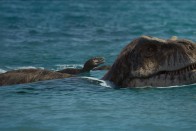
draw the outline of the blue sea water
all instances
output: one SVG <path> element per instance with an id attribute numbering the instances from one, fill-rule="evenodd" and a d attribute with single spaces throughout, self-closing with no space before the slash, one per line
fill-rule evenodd
<path id="1" fill-rule="evenodd" d="M 102 56 L 106 58 L 106 64 L 111 65 L 123 47 L 133 39 L 142 35 L 150 35 L 166 39 L 172 36 L 176 36 L 189 39 L 196 41 L 196 1 L 192 0 L 184 1 L 180 0 L 176 1 L 164 0 L 139 1 L 131 0 L 27 0 L 0 0 L 0 7 L 0 72 L 3 73 L 9 70 L 25 68 L 38 68 L 54 70 L 58 70 L 67 67 L 80 68 L 86 60 L 95 56 Z M 3 87 L 0 88 L 0 131 L 93 131 L 120 131 L 124 130 L 135 131 L 196 131 L 196 85 L 178 86 L 171 88 L 120 89 L 110 88 L 95 80 L 79 77 L 73 78 L 55 80 Z M 92 71 L 84 75 L 98 79 L 102 77 L 106 71 Z"/>

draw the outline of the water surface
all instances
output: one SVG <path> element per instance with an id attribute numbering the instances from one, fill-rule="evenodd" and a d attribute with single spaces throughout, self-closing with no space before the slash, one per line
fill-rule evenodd
<path id="1" fill-rule="evenodd" d="M 142 35 L 150 35 L 166 39 L 174 35 L 183 38 L 191 39 L 196 42 L 196 14 L 195 1 L 171 1 L 167 0 L 161 1 L 150 1 L 110 0 L 106 1 L 100 0 L 50 0 L 52 1 L 44 0 L 39 1 L 33 0 L 1 0 L 0 3 L 0 73 L 5 72 L 9 70 L 25 68 L 38 68 L 54 70 L 58 70 L 67 67 L 80 68 L 87 59 L 96 56 L 102 56 L 106 58 L 106 64 L 111 65 L 114 61 L 121 49 L 133 39 Z M 117 130 L 152 131 L 196 131 L 196 94 L 196 90 L 195 85 L 185 86 L 186 87 L 178 86 L 174 88 L 158 88 L 136 89 L 119 89 L 109 88 L 98 82 L 84 78 L 68 78 L 70 79 L 53 80 L 20 85 L 9 86 L 0 88 L 0 130 L 5 131 L 35 131 L 50 131 L 56 130 L 60 131 L 103 130 L 112 131 Z M 104 75 L 106 71 L 92 71 L 84 75 L 88 77 L 100 78 Z"/>

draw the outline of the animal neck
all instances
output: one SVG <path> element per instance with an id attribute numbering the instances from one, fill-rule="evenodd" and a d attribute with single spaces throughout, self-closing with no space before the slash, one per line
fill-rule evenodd
<path id="1" fill-rule="evenodd" d="M 89 66 L 85 66 L 82 68 L 82 72 L 91 72 L 89 71 L 93 69 L 94 68 Z"/>

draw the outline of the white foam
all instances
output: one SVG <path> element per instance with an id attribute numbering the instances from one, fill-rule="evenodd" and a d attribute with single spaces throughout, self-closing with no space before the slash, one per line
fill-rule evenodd
<path id="1" fill-rule="evenodd" d="M 28 66 L 14 67 L 6 66 L 6 68 L 5 66 L 6 70 L 2 69 L 0 69 L 0 73 L 4 73 L 8 71 L 8 70 L 12 70 L 25 69 L 44 69 L 44 67 L 40 67 Z"/>
<path id="2" fill-rule="evenodd" d="M 57 66 L 57 70 L 60 70 L 70 68 L 75 69 L 82 68 L 84 66 L 80 64 L 70 64 L 72 65 L 68 64 L 56 64 L 58 65 L 54 65 Z"/>
<path id="3" fill-rule="evenodd" d="M 7 72 L 5 71 L 7 70 L 0 69 L 0 74 L 3 73 Z"/>
<path id="4" fill-rule="evenodd" d="M 98 79 L 99 78 L 87 77 L 79 77 L 82 78 L 87 79 L 91 81 L 92 82 L 99 82 L 99 86 L 100 85 L 104 87 L 107 87 L 112 88 L 113 86 L 113 84 L 111 82 Z"/>
<path id="5" fill-rule="evenodd" d="M 44 69 L 44 67 L 40 67 L 30 66 L 23 66 L 17 67 L 7 66 L 4 68 L 11 70 L 24 69 Z"/>
<path id="6" fill-rule="evenodd" d="M 180 85 L 171 86 L 167 86 L 163 87 L 165 86 L 161 87 L 163 86 L 155 87 L 149 86 L 135 87 L 133 88 L 158 88 L 162 89 L 166 88 L 164 89 L 169 88 L 178 88 L 190 86 L 196 86 L 196 83 L 193 84 L 184 85 Z"/>
<path id="7" fill-rule="evenodd" d="M 21 67 L 17 67 L 14 69 L 44 69 L 44 67 L 40 67 L 28 66 L 23 66 Z"/>
<path id="8" fill-rule="evenodd" d="M 169 86 L 165 87 L 155 87 L 158 88 L 177 88 L 181 87 L 194 86 L 196 85 L 196 83 L 192 84 L 184 85 L 182 85 Z"/>
<path id="9" fill-rule="evenodd" d="M 97 78 L 89 77 L 79 77 L 82 78 L 87 79 L 91 81 L 92 82 L 98 82 L 99 84 L 100 85 L 104 87 L 107 87 L 112 88 L 116 86 L 112 83 L 113 82 L 101 80 Z M 150 86 L 136 87 L 133 88 L 164 88 L 162 89 L 167 88 L 176 88 L 183 87 L 192 86 L 196 86 L 196 83 L 193 84 L 183 85 L 167 86 L 165 87 L 152 87 Z"/>

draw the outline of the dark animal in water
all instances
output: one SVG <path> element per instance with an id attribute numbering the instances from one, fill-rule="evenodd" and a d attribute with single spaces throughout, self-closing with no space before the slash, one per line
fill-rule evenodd
<path id="1" fill-rule="evenodd" d="M 104 58 L 102 57 L 97 57 L 90 59 L 87 61 L 86 62 L 84 65 L 85 66 L 81 69 L 64 69 L 57 72 L 64 73 L 73 74 L 77 74 L 81 73 L 88 72 L 91 70 L 92 70 L 96 67 L 99 66 L 99 65 L 104 63 Z"/>
<path id="2" fill-rule="evenodd" d="M 5 73 L 0 74 L 0 85 L 7 85 L 20 84 L 33 82 L 47 80 L 65 78 L 72 77 L 77 74 L 81 73 L 88 72 L 93 69 L 93 68 L 98 66 L 103 63 L 104 63 L 104 58 L 102 57 L 97 57 L 90 59 L 85 63 L 83 68 L 81 69 L 66 69 L 59 71 L 55 72 L 55 71 L 44 70 L 40 69 L 24 69 L 9 71 Z"/>
<path id="3" fill-rule="evenodd" d="M 112 67 L 109 65 L 104 65 L 102 66 L 96 67 L 91 70 L 108 70 Z"/>
<path id="4" fill-rule="evenodd" d="M 103 80 L 107 80 L 112 82 L 116 85 L 122 87 L 137 87 L 150 86 L 154 87 L 161 86 L 169 86 L 196 83 L 196 45 L 194 42 L 184 39 L 178 39 L 174 37 L 172 39 L 166 40 L 160 39 L 153 37 L 146 36 L 142 36 L 134 40 L 124 48 L 110 69 L 103 78 Z"/>

